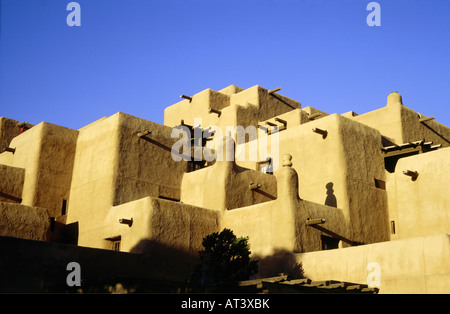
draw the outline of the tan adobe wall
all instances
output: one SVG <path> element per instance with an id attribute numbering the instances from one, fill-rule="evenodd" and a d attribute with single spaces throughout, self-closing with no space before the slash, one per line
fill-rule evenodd
<path id="1" fill-rule="evenodd" d="M 396 240 L 367 245 L 332 250 L 295 254 L 295 261 L 301 264 L 305 272 L 305 276 L 314 281 L 327 280 L 333 279 L 347 282 L 366 283 L 373 282 L 377 279 L 373 276 L 379 271 L 379 293 L 394 294 L 394 293 L 409 294 L 436 293 L 450 294 L 450 237 L 446 233 L 400 240 Z"/>
<path id="2" fill-rule="evenodd" d="M 433 142 L 433 144 L 441 144 L 443 148 L 450 146 L 450 128 L 442 124 L 435 120 L 431 120 L 425 121 L 427 119 L 432 117 L 426 117 L 419 113 L 402 105 L 401 110 L 402 121 L 403 143 L 406 143 L 424 139 L 428 142 L 429 141 Z M 419 122 L 422 118 L 425 122 Z"/>
<path id="3" fill-rule="evenodd" d="M 83 233 L 83 230 L 88 230 L 102 221 L 105 215 L 105 209 L 113 205 L 113 180 L 115 172 L 115 160 L 117 153 L 117 135 L 116 124 L 110 122 L 114 119 L 117 119 L 117 115 L 110 118 L 95 122 L 79 130 L 79 135 L 77 141 L 70 192 L 70 198 L 67 217 L 67 223 L 71 223 L 80 221 L 80 237 Z"/>
<path id="4" fill-rule="evenodd" d="M 5 147 L 9 147 L 11 140 L 18 135 L 34 126 L 26 122 L 19 123 L 19 122 L 13 119 L 8 118 L 4 117 L 0 117 L 0 152 L 2 152 Z"/>
<path id="5" fill-rule="evenodd" d="M 47 210 L 43 208 L 34 207 L 0 201 L 0 236 L 6 236 L 34 240 L 46 241 L 50 240 L 50 216 Z"/>
<path id="6" fill-rule="evenodd" d="M 82 227 L 87 223 L 86 218 L 80 220 L 80 234 L 78 245 L 106 249 L 112 249 L 113 241 L 120 239 L 120 250 L 126 252 L 156 254 L 166 254 L 167 248 L 181 252 L 196 255 L 201 248 L 202 239 L 207 235 L 218 230 L 220 212 L 177 202 L 150 197 L 146 197 L 141 199 L 112 207 L 105 211 L 105 218 L 90 226 L 89 230 L 85 231 Z M 131 224 L 119 223 L 121 219 L 133 220 Z"/>
<path id="7" fill-rule="evenodd" d="M 111 207 L 122 204 L 148 196 L 179 199 L 182 174 L 187 170 L 187 161 L 176 162 L 172 159 L 171 148 L 176 140 L 171 138 L 172 128 L 122 113 L 118 113 L 108 118 L 103 119 L 81 129 L 78 137 L 68 214 L 68 222 L 80 222 L 80 239 L 84 237 L 90 237 L 89 232 L 103 226 L 103 220 Z M 138 137 L 138 133 L 150 129 L 151 133 L 144 137 Z"/>
<path id="8" fill-rule="evenodd" d="M 450 233 L 450 201 L 448 185 L 450 181 L 450 165 L 447 160 L 450 160 L 450 148 L 439 149 L 439 150 L 416 155 L 400 159 L 397 164 L 396 171 L 388 176 L 387 186 L 389 190 L 389 220 L 393 222 L 395 230 L 390 231 L 395 233 L 391 234 L 391 239 L 401 239 L 413 237 L 430 235 L 438 233 Z M 418 175 L 415 180 L 411 177 L 404 174 L 403 171 L 418 171 Z"/>
<path id="9" fill-rule="evenodd" d="M 285 153 L 292 155 L 293 168 L 297 171 L 299 178 L 299 187 L 298 191 L 300 198 L 312 202 L 338 208 L 342 210 L 350 229 L 350 238 L 361 243 L 370 243 L 389 240 L 389 233 L 386 190 L 376 186 L 376 180 L 385 182 L 384 158 L 381 149 L 381 136 L 378 130 L 372 128 L 336 114 L 332 114 L 319 119 L 293 126 L 278 132 L 279 142 L 279 161 Z M 256 163 L 243 162 L 237 161 L 238 165 L 256 168 Z M 327 131 L 326 137 L 312 131 L 316 128 Z M 270 146 L 272 141 L 268 139 L 269 151 L 273 151 Z M 245 150 L 249 149 L 248 143 Z"/>
<path id="10" fill-rule="evenodd" d="M 230 228 L 239 236 L 249 237 L 249 242 L 254 256 L 263 257 L 288 252 L 305 252 L 321 249 L 320 231 L 306 226 L 306 219 L 324 218 L 327 222 L 323 226 L 347 238 L 349 232 L 343 215 L 342 210 L 301 200 L 298 196 L 298 177 L 295 169 L 289 166 L 283 166 L 276 172 L 278 196 L 276 200 L 259 204 L 226 211 L 222 215 L 221 228 Z"/>
<path id="11" fill-rule="evenodd" d="M 25 170 L 22 168 L 12 167 L 0 164 L 0 201 L 18 203 L 22 202 L 22 194 L 25 175 Z"/>
<path id="12" fill-rule="evenodd" d="M 181 200 L 183 203 L 190 204 L 210 209 L 220 210 L 231 209 L 252 205 L 273 200 L 277 197 L 277 193 L 276 180 L 274 176 L 257 171 L 240 167 L 236 165 L 233 161 L 217 161 L 214 165 L 192 172 L 183 174 L 181 194 Z M 254 189 L 250 188 L 252 183 L 257 186 Z"/>
<path id="13" fill-rule="evenodd" d="M 230 96 L 230 101 L 231 105 L 237 105 L 236 120 L 237 124 L 245 127 L 249 125 L 257 125 L 259 121 L 263 121 L 281 114 L 288 112 L 292 110 L 301 108 L 301 103 L 282 95 L 278 92 L 271 93 L 263 87 L 256 85 L 236 94 Z"/>
<path id="14" fill-rule="evenodd" d="M 218 211 L 203 208 L 186 204 L 150 197 L 145 198 L 128 203 L 113 207 L 109 211 L 102 225 L 104 229 L 96 235 L 101 239 L 112 238 L 121 235 L 121 250 L 136 253 L 164 254 L 159 250 L 163 247 L 169 247 L 173 249 L 191 254 L 196 255 L 202 247 L 202 240 L 207 235 L 218 230 L 220 215 Z M 132 225 L 120 224 L 118 220 L 124 218 L 133 220 Z M 103 245 L 109 245 L 105 241 Z"/>
<path id="15" fill-rule="evenodd" d="M 0 162 L 6 165 L 25 169 L 25 174 L 22 197 L 22 204 L 31 206 L 47 208 L 51 217 L 61 216 L 61 209 L 63 200 L 68 200 L 73 167 L 73 161 L 78 131 L 59 126 L 45 122 L 42 122 L 16 137 L 11 142 L 10 146 L 16 148 L 14 153 L 6 152 L 0 155 Z"/>
<path id="16" fill-rule="evenodd" d="M 250 125 L 257 126 L 259 121 L 263 121 L 273 117 L 301 107 L 300 103 L 278 93 L 273 93 L 269 94 L 267 89 L 257 85 L 244 90 L 235 88 L 224 89 L 223 92 L 208 89 L 193 95 L 191 100 L 186 99 L 166 108 L 164 112 L 164 124 L 172 127 L 180 124 L 182 119 L 188 125 L 195 126 L 195 119 L 201 119 L 203 128 L 212 125 L 217 125 L 222 129 L 222 133 L 225 135 L 227 126 L 241 126 L 245 128 Z M 210 111 L 210 109 L 219 110 L 220 114 Z"/>
<path id="17" fill-rule="evenodd" d="M 211 89 L 206 89 L 192 96 L 192 100 L 185 99 L 164 109 L 164 125 L 172 127 L 179 125 L 183 119 L 184 123 L 193 126 L 195 118 L 202 118 L 204 125 L 217 125 L 219 120 L 217 114 L 210 114 L 210 109 L 222 110 L 230 105 L 230 95 L 225 94 Z"/>
<path id="18" fill-rule="evenodd" d="M 179 199 L 182 174 L 187 170 L 187 162 L 183 160 L 179 161 L 175 161 L 172 157 L 171 152 L 171 148 L 178 139 L 171 139 L 172 128 L 129 115 L 121 113 L 118 117 L 119 129 L 118 147 L 115 148 L 117 152 L 117 167 L 114 172 L 116 176 L 114 201 L 113 205 L 117 205 L 141 198 L 146 196 L 163 197 L 173 199 Z M 140 131 L 146 130 L 151 130 L 150 134 L 140 138 L 136 134 Z"/>
<path id="19" fill-rule="evenodd" d="M 450 146 L 450 128 L 434 120 L 420 121 L 428 118 L 404 105 L 400 94 L 394 92 L 389 95 L 387 101 L 387 105 L 379 109 L 352 117 L 354 120 L 372 127 L 380 131 L 380 133 L 392 142 L 392 144 L 399 144 L 423 140 L 427 141 L 431 141 L 435 144 L 442 144 L 443 147 Z M 387 142 L 385 146 L 390 146 Z"/>

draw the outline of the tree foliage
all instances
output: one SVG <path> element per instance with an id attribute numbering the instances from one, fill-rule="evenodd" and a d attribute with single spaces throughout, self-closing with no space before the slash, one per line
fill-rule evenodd
<path id="1" fill-rule="evenodd" d="M 248 237 L 243 237 L 237 238 L 230 229 L 225 229 L 219 233 L 215 232 L 205 237 L 202 242 L 203 250 L 199 251 L 200 263 L 196 268 L 197 283 L 199 279 L 204 286 L 212 286 L 232 284 L 242 280 L 247 280 L 258 272 L 258 260 L 250 260 L 250 246 L 248 242 Z"/>

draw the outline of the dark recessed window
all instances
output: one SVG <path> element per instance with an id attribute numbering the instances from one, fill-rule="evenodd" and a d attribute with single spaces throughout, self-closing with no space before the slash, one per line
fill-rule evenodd
<path id="1" fill-rule="evenodd" d="M 120 251 L 121 241 L 121 236 L 117 236 L 115 237 L 107 238 L 105 239 L 107 243 L 107 247 L 105 248 L 115 251 Z"/>
<path id="2" fill-rule="evenodd" d="M 375 183 L 375 187 L 383 190 L 386 190 L 386 185 L 385 181 L 377 179 L 374 179 Z"/>
<path id="3" fill-rule="evenodd" d="M 67 211 L 67 200 L 63 199 L 62 204 L 61 211 L 61 215 L 66 215 Z"/>
<path id="4" fill-rule="evenodd" d="M 335 249 L 339 248 L 339 239 L 323 235 L 321 235 L 322 249 L 322 250 L 326 250 Z"/>
<path id="5" fill-rule="evenodd" d="M 395 226 L 395 221 L 391 221 L 391 234 L 395 234 L 396 233 Z"/>

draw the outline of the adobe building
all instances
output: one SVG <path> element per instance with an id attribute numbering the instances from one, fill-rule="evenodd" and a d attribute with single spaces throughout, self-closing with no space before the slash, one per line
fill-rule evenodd
<path id="1" fill-rule="evenodd" d="M 248 236 L 253 257 L 260 260 L 260 277 L 287 273 L 295 266 L 302 265 L 305 276 L 313 280 L 336 280 L 370 284 L 379 288 L 380 293 L 450 293 L 450 198 L 447 185 L 450 178 L 450 128 L 405 106 L 399 93 L 391 92 L 384 107 L 367 113 L 330 114 L 311 107 L 302 108 L 300 102 L 279 94 L 280 89 L 268 90 L 260 86 L 243 89 L 233 85 L 218 91 L 208 89 L 191 96 L 182 95 L 183 100 L 165 109 L 163 125 L 120 112 L 98 120 L 78 130 L 43 122 L 33 126 L 6 118 L 0 118 L 0 224 L 0 236 L 75 245 L 82 247 L 147 255 L 171 263 L 160 262 L 157 266 L 162 272 L 180 268 L 171 279 L 183 281 L 191 266 L 179 256 L 196 256 L 206 235 L 229 227 L 237 236 Z"/>

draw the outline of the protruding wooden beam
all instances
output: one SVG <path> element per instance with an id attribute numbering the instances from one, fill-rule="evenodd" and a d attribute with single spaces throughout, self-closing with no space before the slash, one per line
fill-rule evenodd
<path id="1" fill-rule="evenodd" d="M 121 218 L 120 220 L 119 218 L 119 223 L 123 224 L 127 224 L 130 228 L 132 226 L 133 222 L 133 218 L 129 219 L 127 219 Z"/>
<path id="2" fill-rule="evenodd" d="M 268 91 L 269 95 L 270 94 L 280 91 L 282 89 L 279 87 Z"/>
<path id="3" fill-rule="evenodd" d="M 322 138 L 326 138 L 326 137 L 328 133 L 326 130 L 323 130 L 319 128 L 313 128 L 312 131 L 316 133 L 320 134 L 324 137 Z"/>
<path id="4" fill-rule="evenodd" d="M 182 94 L 181 96 L 180 94 L 180 98 L 183 98 L 189 100 L 190 103 L 192 101 L 192 97 L 188 96 Z"/>
<path id="5" fill-rule="evenodd" d="M 418 175 L 419 175 L 417 171 L 407 170 L 402 172 L 404 173 L 402 174 L 409 176 L 410 176 L 413 181 L 417 179 Z"/>
<path id="6" fill-rule="evenodd" d="M 322 224 L 326 222 L 326 219 L 320 218 L 312 219 L 308 218 L 306 221 L 306 225 L 312 226 L 313 225 Z"/>
<path id="7" fill-rule="evenodd" d="M 222 111 L 212 108 L 210 108 L 209 111 L 210 114 L 213 113 L 217 114 L 220 118 L 221 112 Z"/>
<path id="8" fill-rule="evenodd" d="M 419 121 L 421 123 L 433 120 L 436 118 L 434 117 L 429 117 L 427 118 L 420 118 Z"/>
<path id="9" fill-rule="evenodd" d="M 262 187 L 262 186 L 261 184 L 253 183 L 254 182 L 250 183 L 249 187 L 251 191 L 252 190 L 257 189 Z"/>
<path id="10" fill-rule="evenodd" d="M 16 197 L 12 195 L 5 193 L 1 191 L 0 192 L 0 197 L 3 197 L 9 199 L 18 203 L 21 203 L 22 201 L 22 199 L 18 197 Z"/>
<path id="11" fill-rule="evenodd" d="M 2 151 L 3 152 L 10 152 L 14 154 L 16 149 L 14 148 L 8 147 L 4 147 Z"/>
<path id="12" fill-rule="evenodd" d="M 442 144 L 438 144 L 436 145 L 430 146 L 430 149 L 436 149 L 442 147 Z"/>
<path id="13" fill-rule="evenodd" d="M 268 127 L 258 124 L 258 128 L 262 129 L 265 133 L 268 133 L 269 131 Z"/>
<path id="14" fill-rule="evenodd" d="M 314 225 L 309 225 L 312 227 L 325 233 L 329 235 L 353 246 L 358 245 L 362 244 L 355 241 L 352 241 L 346 238 L 331 231 L 317 224 L 312 224 Z"/>
<path id="15" fill-rule="evenodd" d="M 137 136 L 140 138 L 141 138 L 151 133 L 151 130 L 144 130 L 146 131 L 138 132 Z"/>
<path id="16" fill-rule="evenodd" d="M 271 122 L 267 121 L 264 123 L 270 126 L 276 126 L 278 125 Z"/>
<path id="17" fill-rule="evenodd" d="M 275 121 L 276 121 L 283 124 L 285 128 L 287 125 L 287 121 L 279 118 L 277 117 L 275 117 Z"/>

